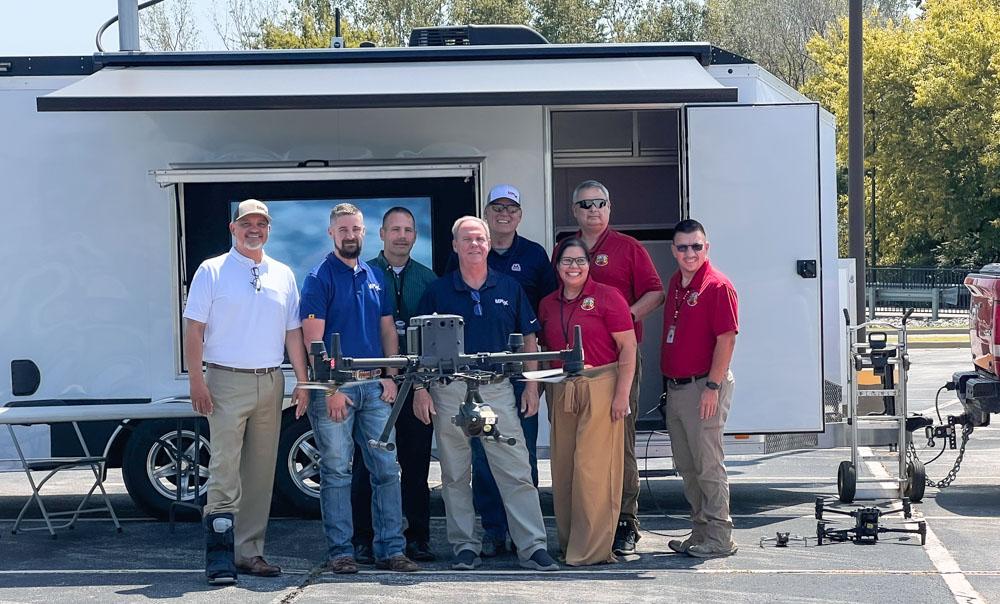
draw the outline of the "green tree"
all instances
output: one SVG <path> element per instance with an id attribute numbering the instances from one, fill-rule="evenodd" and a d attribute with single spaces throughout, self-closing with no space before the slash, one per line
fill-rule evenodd
<path id="1" fill-rule="evenodd" d="M 608 26 L 601 23 L 603 15 L 603 0 L 528 0 L 533 17 L 530 25 L 551 43 L 579 43 L 602 42 L 608 39 Z"/>
<path id="2" fill-rule="evenodd" d="M 451 0 L 447 10 L 449 17 L 449 23 L 455 25 L 478 24 L 517 24 L 526 25 L 530 23 L 531 13 L 526 0 Z"/>
<path id="3" fill-rule="evenodd" d="M 1000 0 L 926 0 L 922 17 L 897 24 L 866 23 L 864 72 L 868 186 L 874 173 L 876 189 L 876 229 L 880 264 L 969 266 L 994 261 L 1000 256 L 1000 68 Z M 820 69 L 802 89 L 838 115 L 838 163 L 846 166 L 847 142 L 847 23 L 809 42 L 808 50 Z"/>
<path id="4" fill-rule="evenodd" d="M 635 29 L 634 41 L 644 41 L 648 42 L 659 41 L 702 41 L 706 39 L 705 25 L 707 16 L 707 6 L 700 0 L 666 0 L 647 4 Z"/>

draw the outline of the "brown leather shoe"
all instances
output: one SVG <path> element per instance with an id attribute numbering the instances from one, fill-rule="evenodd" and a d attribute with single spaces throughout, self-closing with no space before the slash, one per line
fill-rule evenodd
<path id="1" fill-rule="evenodd" d="M 356 561 L 350 556 L 341 556 L 334 559 L 328 560 L 323 569 L 337 574 L 353 574 L 358 572 L 358 567 Z"/>
<path id="2" fill-rule="evenodd" d="M 396 572 L 415 572 L 421 570 L 418 565 L 402 554 L 398 554 L 387 559 L 381 560 L 377 560 L 375 564 L 376 569 L 383 570 L 388 570 Z"/>
<path id="3" fill-rule="evenodd" d="M 237 569 L 240 573 L 264 577 L 275 577 L 281 575 L 281 569 L 279 566 L 270 564 L 260 556 L 256 556 L 251 558 L 240 560 L 236 565 Z"/>

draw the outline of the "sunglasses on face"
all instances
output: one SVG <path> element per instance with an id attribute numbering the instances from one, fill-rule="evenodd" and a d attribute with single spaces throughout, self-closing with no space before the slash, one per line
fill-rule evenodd
<path id="1" fill-rule="evenodd" d="M 585 257 L 561 257 L 558 264 L 565 267 L 569 267 L 573 265 L 584 266 L 588 264 L 588 259 Z"/>
<path id="2" fill-rule="evenodd" d="M 704 248 L 706 244 L 698 243 L 693 244 L 674 244 L 675 249 L 681 253 L 686 253 L 690 247 L 690 249 L 695 252 L 701 252 Z"/>
<path id="3" fill-rule="evenodd" d="M 511 215 L 515 215 L 520 213 L 522 209 L 518 206 L 513 204 L 489 204 L 487 207 L 493 212 L 499 214 L 505 212 Z"/>
<path id="4" fill-rule="evenodd" d="M 603 208 L 608 204 L 608 200 L 604 199 L 596 198 L 598 199 L 584 199 L 576 201 L 575 205 L 583 209 L 588 210 L 595 207 L 599 209 Z"/>

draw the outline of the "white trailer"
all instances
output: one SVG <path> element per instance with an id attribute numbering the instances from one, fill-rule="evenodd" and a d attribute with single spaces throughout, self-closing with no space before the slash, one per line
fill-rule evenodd
<path id="1" fill-rule="evenodd" d="M 4 183 L 6 242 L 14 267 L 1 303 L 0 359 L 12 369 L 0 377 L 0 404 L 115 402 L 145 404 L 187 396 L 189 383 L 181 345 L 186 288 L 199 262 L 230 247 L 227 225 L 233 203 L 248 196 L 268 200 L 276 216 L 269 253 L 303 271 L 329 250 L 324 218 L 334 200 L 355 200 L 377 225 L 384 204 L 402 202 L 414 207 L 421 225 L 419 253 L 440 272 L 447 259 L 452 219 L 480 212 L 485 191 L 497 182 L 512 182 L 521 188 L 524 214 L 520 232 L 551 249 L 560 234 L 575 230 L 568 201 L 575 182 L 594 177 L 610 187 L 613 225 L 645 243 L 665 281 L 675 269 L 668 247 L 673 225 L 689 216 L 704 222 L 710 234 L 713 262 L 732 278 L 741 296 L 741 330 L 733 367 L 738 384 L 728 430 L 734 434 L 821 433 L 824 429 L 824 392 L 841 381 L 833 117 L 752 62 L 705 44 L 572 45 L 543 44 L 222 53 L 101 53 L 92 57 L 0 58 L 0 182 Z M 92 437 L 110 439 L 108 457 L 122 467 L 130 493 L 146 510 L 162 513 L 178 485 L 160 469 L 170 461 L 155 440 L 174 426 L 146 421 L 126 430 L 106 426 Z M 300 510 L 315 510 L 318 475 L 308 451 L 308 423 L 285 417 L 276 490 L 279 502 Z M 659 313 L 645 322 L 640 429 L 658 429 L 659 349 L 662 319 Z M 44 455 L 69 445 L 59 425 L 34 439 Z M 377 229 L 369 228 L 368 253 L 377 252 Z"/>

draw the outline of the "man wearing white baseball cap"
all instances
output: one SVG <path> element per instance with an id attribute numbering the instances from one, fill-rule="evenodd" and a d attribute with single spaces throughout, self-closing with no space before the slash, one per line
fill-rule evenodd
<path id="1" fill-rule="evenodd" d="M 266 204 L 251 198 L 240 203 L 229 226 L 234 245 L 227 253 L 203 261 L 191 280 L 184 315 L 186 322 L 184 349 L 188 366 L 192 407 L 209 420 L 212 449 L 207 497 L 204 513 L 206 528 L 206 577 L 210 584 L 234 583 L 238 572 L 261 576 L 278 576 L 282 570 L 262 557 L 270 506 L 284 391 L 284 375 L 281 367 L 286 349 L 298 382 L 307 380 L 305 350 L 298 312 L 299 294 L 291 268 L 265 255 L 263 249 L 270 233 L 271 221 Z M 293 394 L 293 404 L 308 394 L 297 388 Z M 208 368 L 205 376 L 202 372 L 203 362 Z"/>

